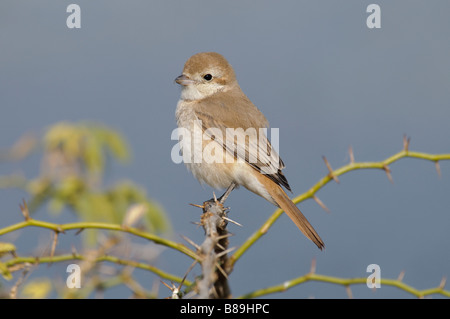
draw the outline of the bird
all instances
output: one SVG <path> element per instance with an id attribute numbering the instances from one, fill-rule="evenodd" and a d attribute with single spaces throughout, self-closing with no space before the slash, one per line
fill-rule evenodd
<path id="1" fill-rule="evenodd" d="M 176 108 L 175 115 L 178 128 L 184 132 L 180 142 L 184 163 L 196 179 L 216 189 L 226 189 L 224 196 L 228 197 L 232 190 L 241 186 L 262 197 L 285 212 L 305 236 L 313 242 L 321 251 L 324 247 L 324 242 L 300 210 L 289 197 L 282 187 L 291 192 L 291 188 L 282 170 L 285 166 L 275 149 L 268 140 L 265 129 L 269 127 L 268 120 L 243 92 L 238 83 L 234 69 L 224 56 L 216 52 L 201 52 L 191 56 L 185 63 L 182 73 L 174 81 L 181 86 L 181 93 Z"/>

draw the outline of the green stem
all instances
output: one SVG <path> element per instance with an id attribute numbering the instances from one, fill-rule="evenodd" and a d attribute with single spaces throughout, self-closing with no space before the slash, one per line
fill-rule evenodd
<path id="1" fill-rule="evenodd" d="M 307 199 L 314 197 L 316 193 L 328 183 L 333 180 L 333 176 L 337 177 L 354 170 L 365 169 L 381 169 L 388 172 L 388 165 L 393 163 L 405 157 L 421 159 L 432 161 L 436 163 L 441 160 L 450 160 L 450 154 L 430 154 L 418 152 L 415 152 L 405 149 L 379 162 L 352 162 L 337 169 L 332 171 L 321 179 L 306 192 L 292 199 L 295 204 L 297 204 Z M 230 259 L 230 265 L 233 266 L 252 245 L 261 238 L 283 213 L 282 209 L 277 209 L 256 232 L 251 235 L 233 254 Z"/>
<path id="2" fill-rule="evenodd" d="M 131 260 L 125 260 L 114 256 L 105 255 L 94 258 L 94 262 L 101 262 L 105 261 L 121 265 L 129 266 L 149 271 L 156 274 L 160 277 L 174 282 L 181 283 L 183 280 L 182 278 L 165 272 L 158 268 L 144 263 L 138 262 Z M 4 263 L 9 268 L 16 265 L 21 264 L 28 263 L 32 264 L 53 263 L 66 261 L 73 260 L 88 260 L 90 259 L 82 255 L 76 254 L 68 254 L 64 255 L 55 256 L 35 257 L 17 257 L 9 260 Z M 189 286 L 192 284 L 190 281 L 184 279 L 184 285 Z"/>
<path id="3" fill-rule="evenodd" d="M 200 260 L 196 253 L 182 244 L 171 241 L 150 233 L 133 228 L 115 224 L 96 222 L 79 222 L 63 224 L 57 224 L 33 219 L 29 219 L 0 229 L 0 236 L 13 231 L 31 226 L 50 229 L 56 232 L 65 232 L 66 230 L 81 229 L 86 229 L 90 228 L 110 230 L 119 231 L 129 233 L 139 237 L 147 239 L 157 244 L 163 245 L 176 250 L 190 257 L 195 260 Z"/>
<path id="4" fill-rule="evenodd" d="M 312 273 L 310 273 L 286 282 L 282 284 L 261 289 L 238 297 L 240 299 L 244 299 L 255 298 L 274 293 L 283 292 L 293 287 L 309 281 L 315 281 L 331 283 L 344 286 L 346 287 L 357 284 L 366 284 L 368 278 L 340 278 Z M 396 287 L 417 297 L 422 298 L 428 295 L 436 294 L 440 294 L 447 297 L 450 297 L 450 291 L 446 290 L 441 287 L 432 288 L 423 290 L 419 290 L 408 285 L 397 279 L 380 279 L 380 284 L 383 285 Z"/>

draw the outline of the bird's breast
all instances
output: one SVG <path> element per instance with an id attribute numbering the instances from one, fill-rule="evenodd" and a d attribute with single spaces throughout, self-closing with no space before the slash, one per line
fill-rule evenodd
<path id="1" fill-rule="evenodd" d="M 176 113 L 176 118 L 179 130 L 179 141 L 184 163 L 192 173 L 200 182 L 205 183 L 216 189 L 222 189 L 228 187 L 233 181 L 233 167 L 234 163 L 227 163 L 225 157 L 225 152 L 222 146 L 212 140 L 203 133 L 203 128 L 194 111 L 194 104 L 197 102 L 187 101 L 180 99 L 177 106 Z"/>

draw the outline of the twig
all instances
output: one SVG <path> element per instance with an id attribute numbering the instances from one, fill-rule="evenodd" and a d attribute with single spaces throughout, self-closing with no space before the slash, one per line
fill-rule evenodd
<path id="1" fill-rule="evenodd" d="M 18 257 L 7 260 L 4 263 L 11 272 L 24 268 L 20 265 L 26 266 L 39 264 L 54 263 L 73 260 L 90 260 L 90 257 L 75 253 L 73 254 L 69 254 L 53 256 L 33 257 Z M 111 262 L 120 265 L 129 266 L 149 271 L 157 275 L 161 278 L 179 283 L 183 282 L 185 286 L 191 286 L 192 284 L 190 281 L 179 277 L 165 272 L 158 268 L 145 263 L 137 262 L 133 260 L 129 260 L 121 259 L 117 257 L 109 255 L 104 255 L 102 256 L 97 256 L 93 261 L 97 263 L 100 262 Z"/>
<path id="2" fill-rule="evenodd" d="M 357 278 L 342 278 L 317 274 L 315 273 L 309 273 L 305 275 L 285 282 L 279 285 L 264 288 L 238 297 L 240 299 L 244 299 L 255 298 L 268 295 L 274 293 L 283 292 L 295 286 L 297 286 L 306 282 L 313 281 L 325 282 L 344 286 L 349 297 L 352 298 L 353 296 L 350 289 L 350 285 L 365 284 L 367 283 L 367 277 Z M 404 283 L 399 279 L 389 279 L 383 278 L 379 280 L 381 285 L 396 287 L 419 298 L 434 294 L 439 294 L 450 298 L 450 291 L 444 289 L 443 283 L 445 284 L 444 278 L 438 287 L 429 289 L 419 290 Z"/>
<path id="3" fill-rule="evenodd" d="M 226 214 L 223 204 L 214 198 L 214 199 L 203 203 L 203 214 L 201 218 L 201 223 L 205 231 L 206 237 L 198 252 L 201 259 L 202 273 L 202 278 L 198 281 L 197 286 L 199 297 L 203 299 L 218 298 L 228 298 L 232 295 L 228 284 L 227 271 L 224 267 L 226 267 L 228 262 L 227 251 L 228 253 L 228 234 L 226 228 L 227 222 L 224 218 Z"/>
<path id="4" fill-rule="evenodd" d="M 79 222 L 63 224 L 58 224 L 32 219 L 28 217 L 28 219 L 22 222 L 17 223 L 0 229 L 0 236 L 14 231 L 20 229 L 33 226 L 52 230 L 56 232 L 63 232 L 69 230 L 78 230 L 91 228 L 118 231 L 128 233 L 151 241 L 157 244 L 163 245 L 178 251 L 196 260 L 199 259 L 195 252 L 188 248 L 184 245 L 158 236 L 132 227 L 124 227 L 121 225 L 108 223 L 94 222 Z"/>
<path id="5" fill-rule="evenodd" d="M 414 158 L 426 160 L 436 163 L 442 160 L 450 160 L 450 154 L 432 154 L 410 151 L 409 150 L 409 139 L 404 140 L 404 149 L 380 162 L 354 162 L 354 156 L 351 150 L 350 163 L 335 170 L 332 170 L 328 161 L 324 157 L 324 160 L 330 172 L 304 193 L 292 199 L 297 204 L 307 199 L 314 198 L 315 194 L 333 179 L 348 172 L 361 169 L 380 169 L 384 171 L 390 176 L 388 166 L 389 165 L 403 158 Z M 234 265 L 249 248 L 260 238 L 261 238 L 283 213 L 282 209 L 277 209 L 256 232 L 249 237 L 235 252 L 230 259 L 230 266 L 233 267 Z M 440 176 L 440 171 L 438 168 L 438 173 Z"/>

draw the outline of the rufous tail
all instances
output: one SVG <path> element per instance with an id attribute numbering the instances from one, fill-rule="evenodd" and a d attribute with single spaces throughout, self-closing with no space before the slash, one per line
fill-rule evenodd
<path id="1" fill-rule="evenodd" d="M 313 227 L 299 209 L 292 201 L 281 187 L 272 181 L 268 180 L 265 184 L 267 190 L 279 207 L 284 210 L 291 219 L 302 232 L 305 236 L 315 243 L 321 251 L 324 247 L 324 243 Z"/>

